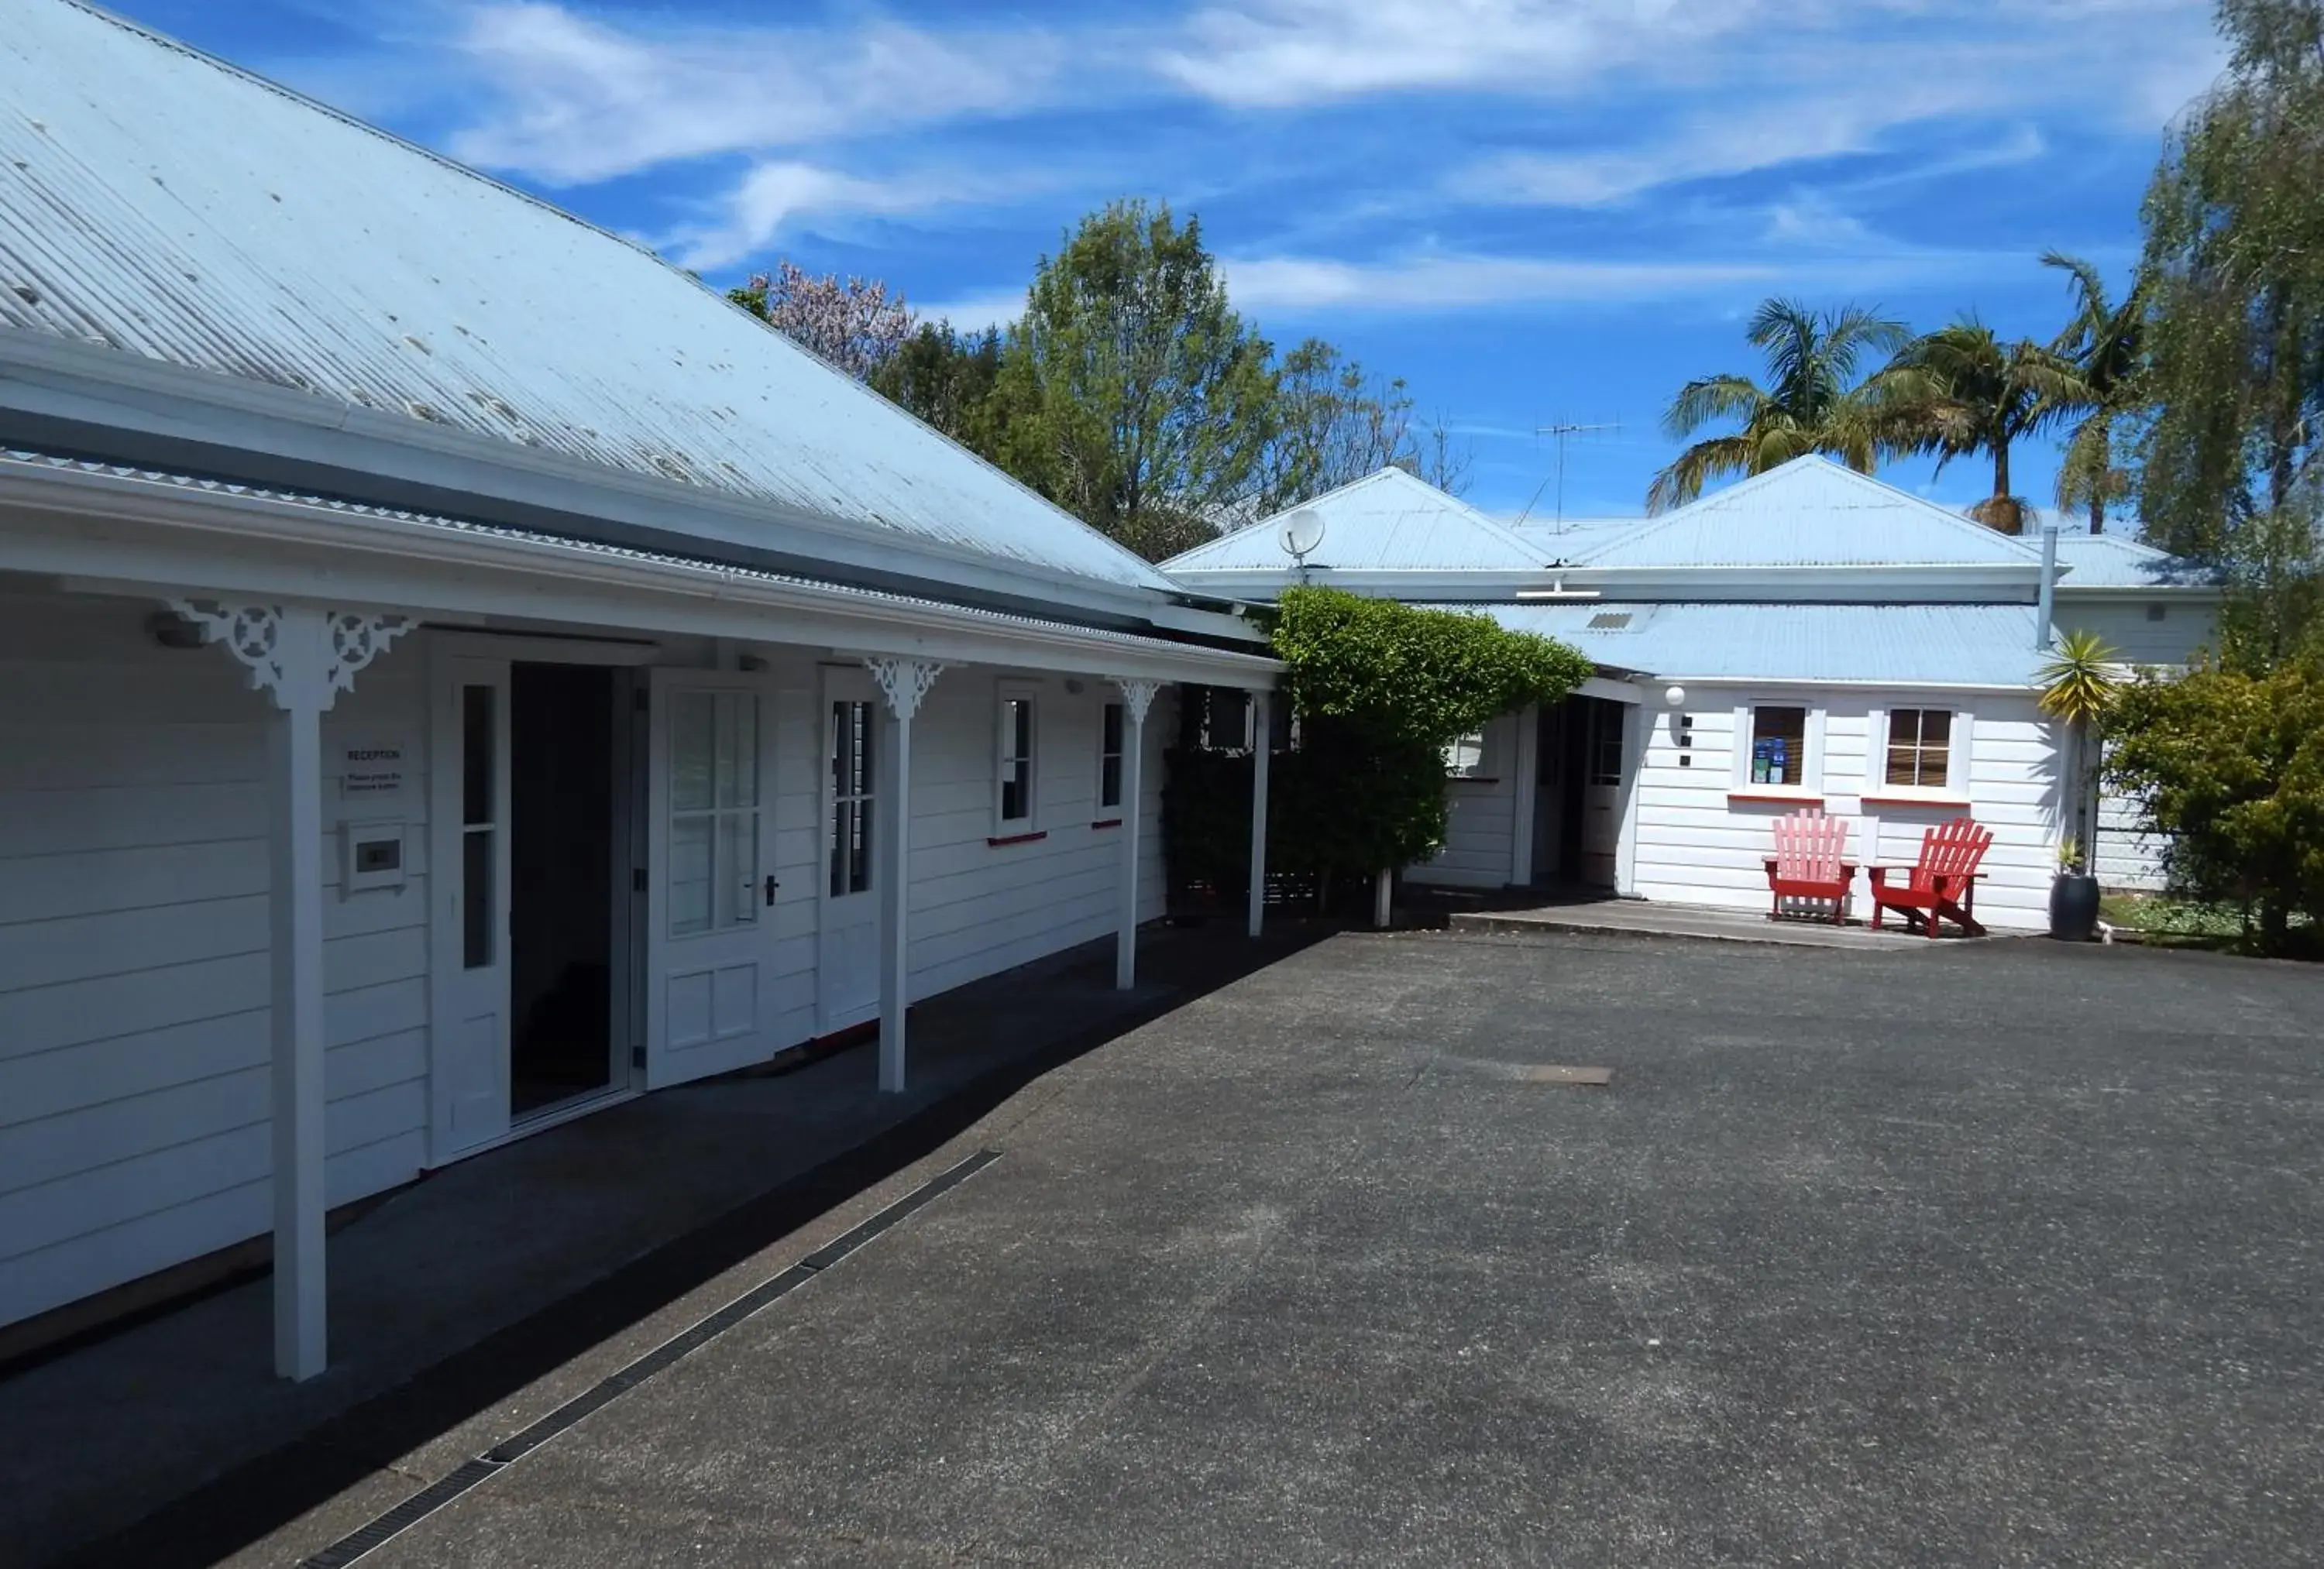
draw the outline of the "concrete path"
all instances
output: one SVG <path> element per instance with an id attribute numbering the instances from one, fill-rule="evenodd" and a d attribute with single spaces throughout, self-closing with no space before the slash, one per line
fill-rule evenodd
<path id="1" fill-rule="evenodd" d="M 323 1506 L 290 1519 L 257 1477 L 89 1560 L 206 1563 L 182 1545 L 240 1528 L 245 1564 L 299 1563 L 593 1389 L 615 1392 L 383 1543 L 366 1566 L 1018 1563 L 2123 1564 L 2307 1563 L 2324 1537 L 2324 1165 L 2318 971 L 2197 956 L 2025 943 L 1765 957 L 1715 946 L 1573 939 L 1554 945 L 1400 935 L 1334 939 L 1051 1071 L 907 1170 L 378 1464 Z M 851 1251 L 815 1251 L 977 1151 L 999 1157 Z M 770 1280 L 718 1335 L 630 1385 L 616 1375 L 691 1322 Z M 1558 1069 L 1610 1068 L 1600 1088 Z"/>
<path id="2" fill-rule="evenodd" d="M 1760 915 L 1726 910 L 1611 898 L 1554 903 L 1533 907 L 1453 913 L 1449 919 L 1452 931 L 1541 936 L 1574 933 L 1678 938 L 1781 947 L 1894 950 L 1901 947 L 1932 948 L 1927 938 L 1904 932 L 1898 923 L 1876 931 L 1862 925 L 1838 926 L 1802 920 L 1772 921 Z M 1944 944 L 1962 940 L 1948 930 Z"/>

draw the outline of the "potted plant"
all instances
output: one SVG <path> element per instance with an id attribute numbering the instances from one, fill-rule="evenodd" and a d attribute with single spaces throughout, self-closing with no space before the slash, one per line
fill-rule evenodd
<path id="1" fill-rule="evenodd" d="M 2039 672 L 2041 711 L 2067 726 L 2069 742 L 2061 771 L 2065 809 L 2071 830 L 2061 840 L 2050 906 L 2052 937 L 2070 940 L 2088 940 L 2095 934 L 2098 913 L 2099 884 L 2089 869 L 2086 850 L 2095 833 L 2095 766 L 2100 726 L 2120 690 L 2116 653 L 2094 633 L 2079 629 L 2065 633 Z"/>
<path id="2" fill-rule="evenodd" d="M 2061 841 L 2058 850 L 2059 869 L 2054 878 L 2049 904 L 2049 931 L 2053 939 L 2073 941 L 2088 941 L 2095 936 L 2099 915 L 2100 889 L 2098 878 L 2088 870 L 2080 842 L 2070 836 Z"/>

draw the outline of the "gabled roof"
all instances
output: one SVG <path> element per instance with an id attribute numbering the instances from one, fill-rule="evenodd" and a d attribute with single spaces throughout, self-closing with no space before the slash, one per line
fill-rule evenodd
<path id="1" fill-rule="evenodd" d="M 2195 564 L 2126 537 L 2092 534 L 2061 530 L 2058 539 L 2058 560 L 2064 570 L 2059 581 L 2060 591 L 2104 590 L 2134 590 L 2146 588 L 2205 589 L 2217 587 L 2217 574 Z"/>
<path id="2" fill-rule="evenodd" d="M 1289 572 L 1295 566 L 1277 537 L 1282 519 L 1294 511 L 1310 511 L 1323 518 L 1324 535 L 1306 564 L 1325 573 L 1348 572 L 1538 571 L 1548 559 L 1539 550 L 1477 509 L 1392 465 L 1257 524 L 1223 536 L 1161 564 L 1163 572 L 1181 575 L 1217 572 Z"/>
<path id="3" fill-rule="evenodd" d="M 1598 602 L 1492 606 L 1488 612 L 1503 627 L 1554 638 L 1604 667 L 1662 678 L 1915 686 L 2018 687 L 2031 685 L 2043 656 L 2034 648 L 2035 607 L 2030 604 L 1645 602 Z"/>
<path id="4" fill-rule="evenodd" d="M 1640 528 L 1584 546 L 1575 559 L 1593 569 L 1969 565 L 2034 565 L 2039 555 L 2032 547 L 1946 509 L 1817 455 L 1801 458 L 1696 500 Z"/>
<path id="5" fill-rule="evenodd" d="M 1510 531 L 1550 561 L 1571 562 L 1583 560 L 1591 551 L 1605 547 L 1635 532 L 1656 526 L 1657 519 L 1640 517 L 1567 518 L 1551 521 L 1536 520 L 1509 525 Z"/>
<path id="6" fill-rule="evenodd" d="M 394 432 L 574 474 L 623 496 L 677 497 L 696 530 L 746 550 L 779 524 L 865 558 L 899 550 L 1118 595 L 1167 595 L 1173 586 L 1134 555 L 794 345 L 639 245 L 269 83 L 71 0 L 14 0 L 0 32 L 0 326 L 60 344 L 44 352 L 102 366 L 154 362 L 258 384 L 323 432 Z"/>

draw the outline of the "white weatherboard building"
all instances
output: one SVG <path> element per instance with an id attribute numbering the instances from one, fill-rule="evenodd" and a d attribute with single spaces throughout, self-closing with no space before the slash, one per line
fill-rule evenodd
<path id="1" fill-rule="evenodd" d="M 1451 823 L 1445 849 L 1410 878 L 1466 887 L 1581 884 L 1653 900 L 1764 911 L 1774 817 L 1812 805 L 1850 820 L 1849 854 L 1860 864 L 1910 865 L 1928 826 L 1966 813 L 1996 831 L 1976 909 L 1995 928 L 2041 928 L 2061 839 L 2070 830 L 2061 728 L 2038 712 L 2034 675 L 2058 633 L 2088 627 L 2137 665 L 2179 665 L 2212 635 L 2217 591 L 2165 555 L 2112 535 L 2061 534 L 2049 588 L 2039 543 L 2008 536 L 1819 457 L 1812 456 L 1654 518 L 1508 528 L 1397 469 L 1384 470 L 1305 506 L 1323 523 L 1320 543 L 1295 563 L 1273 521 L 1222 537 L 1163 564 L 1177 582 L 1206 592 L 1267 600 L 1296 581 L 1489 615 L 1508 628 L 1554 637 L 1593 659 L 1599 674 L 1562 706 L 1499 719 L 1448 757 Z M 2153 886 L 2154 848 L 2130 835 L 2127 803 L 2102 801 L 2098 871 L 2111 886 Z"/>
<path id="2" fill-rule="evenodd" d="M 325 1365 L 323 1216 L 427 1170 L 627 1096 L 764 1060 L 786 1047 L 877 1019 L 883 1087 L 902 1087 L 907 1003 L 1111 932 L 1129 985 L 1137 922 L 1158 913 L 1159 696 L 1181 681 L 1264 691 L 1277 668 L 1227 616 L 627 242 L 271 85 L 69 0 L 21 0 L 0 32 L 0 1327 L 272 1231 L 280 1371 L 303 1378 Z"/>

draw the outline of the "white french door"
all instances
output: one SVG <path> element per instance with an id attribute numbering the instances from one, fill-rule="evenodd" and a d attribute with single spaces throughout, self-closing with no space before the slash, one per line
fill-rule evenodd
<path id="1" fill-rule="evenodd" d="M 436 1154 L 439 1161 L 506 1135 L 510 1124 L 510 678 L 507 660 L 448 656 L 438 662 L 430 761 L 431 884 L 437 902 L 432 1105 Z"/>
<path id="2" fill-rule="evenodd" d="M 686 1082 L 765 1060 L 773 1053 L 775 894 L 771 801 L 774 781 L 772 688 L 762 674 L 654 669 L 651 676 L 650 786 L 651 851 L 647 939 L 647 1087 Z"/>
<path id="3" fill-rule="evenodd" d="M 1583 821 L 1581 835 L 1581 880 L 1591 885 L 1610 888 L 1617 884 L 1626 752 L 1626 726 L 1631 708 L 1608 700 L 1592 700 L 1588 708 L 1582 796 Z"/>
<path id="4" fill-rule="evenodd" d="M 821 711 L 824 746 L 823 822 L 817 969 L 818 1032 L 829 1033 L 877 1017 L 880 1002 L 879 916 L 875 862 L 877 756 L 884 711 L 876 685 L 864 671 L 827 668 L 824 673 Z"/>

